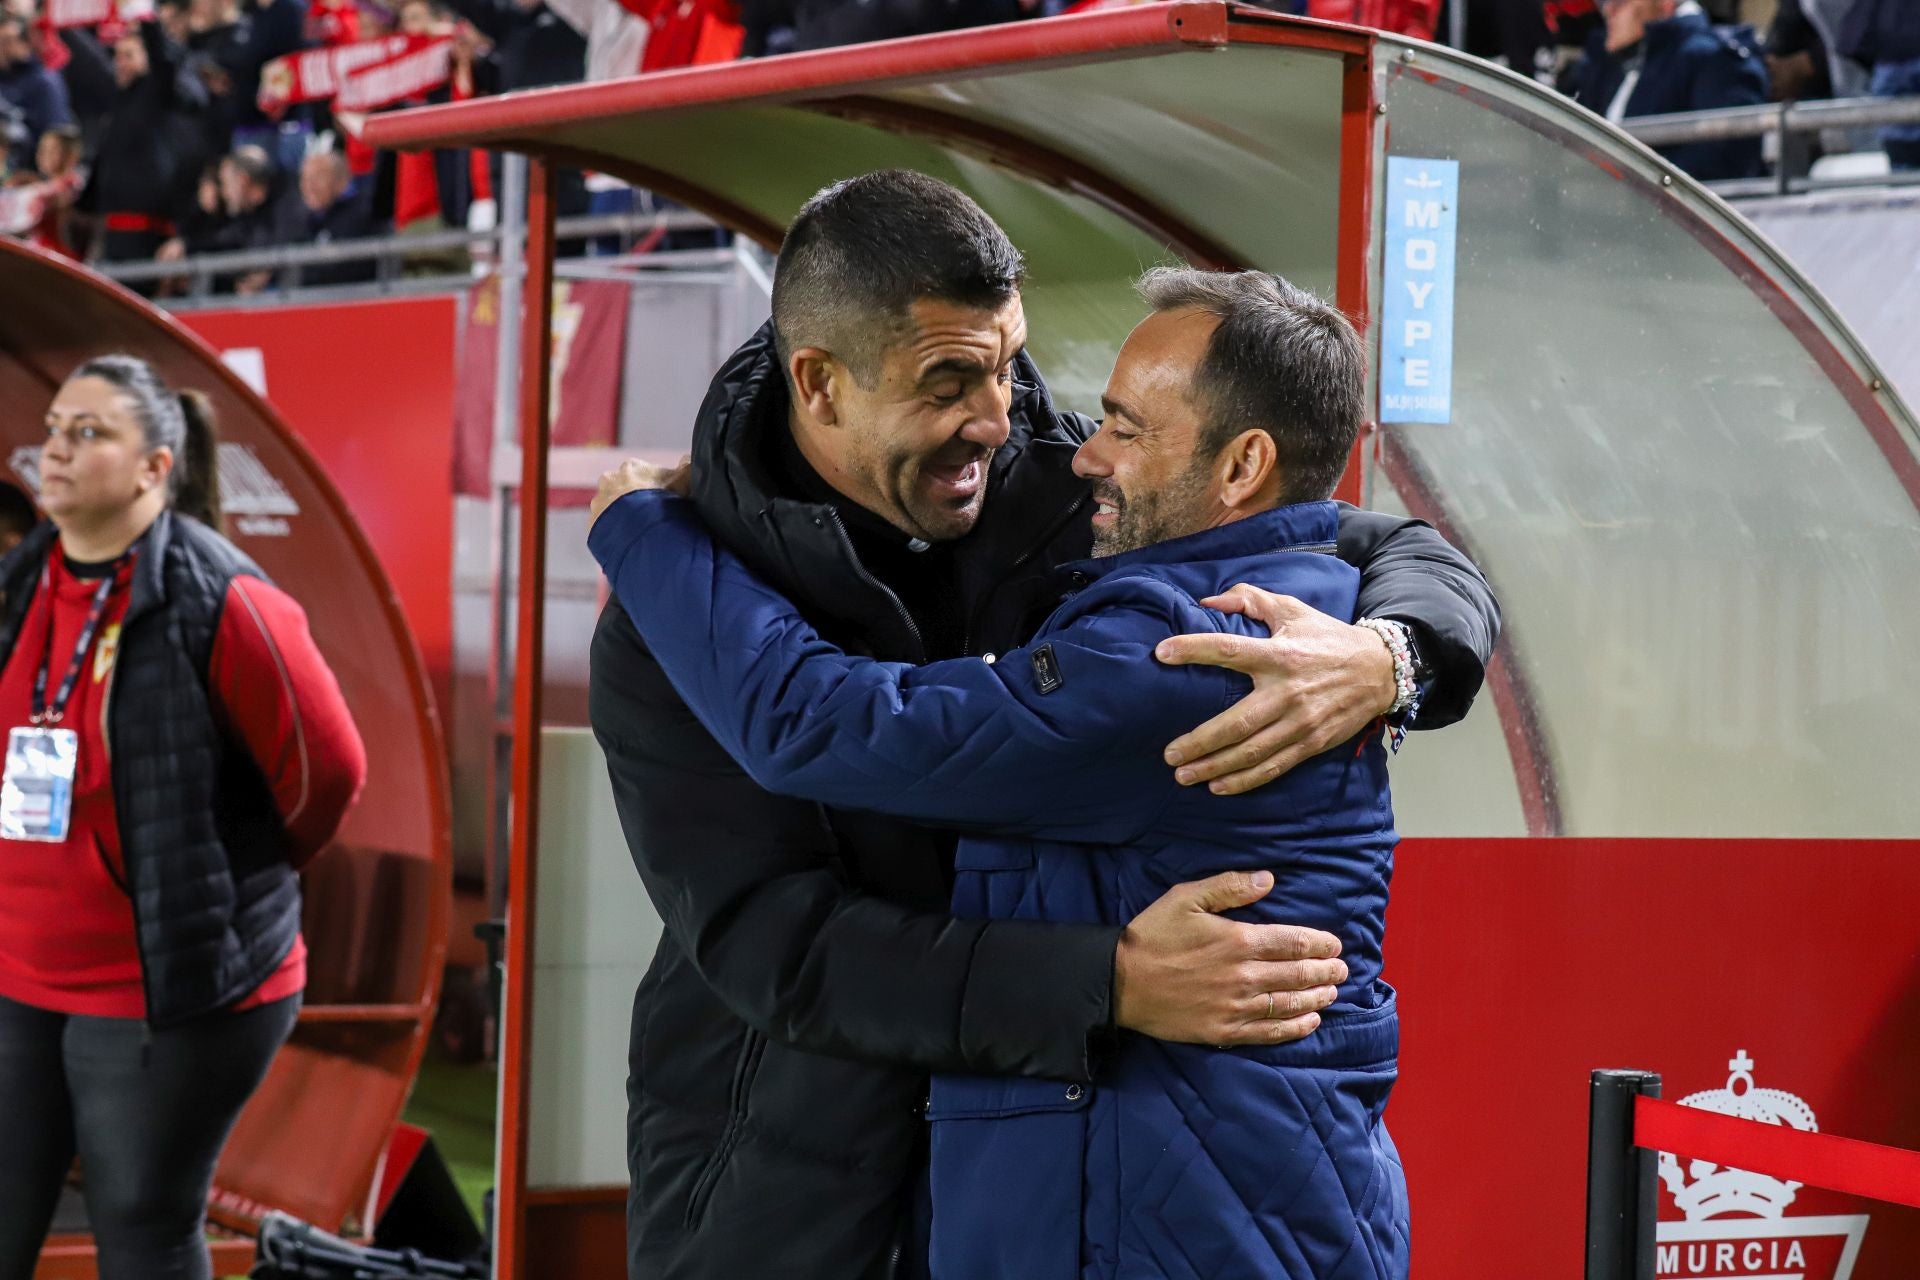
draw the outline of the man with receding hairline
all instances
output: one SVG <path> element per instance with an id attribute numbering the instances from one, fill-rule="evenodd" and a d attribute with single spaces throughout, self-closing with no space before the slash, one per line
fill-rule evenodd
<path id="1" fill-rule="evenodd" d="M 759 785 L 691 711 L 624 609 L 610 603 L 594 636 L 590 711 L 635 863 L 665 923 L 665 937 L 636 999 L 629 1085 L 630 1276 L 868 1277 L 923 1274 L 927 1254 L 916 1204 L 927 1152 L 922 1111 L 930 1071 L 1086 1085 L 1134 1041 L 1269 1047 L 1319 1041 L 1318 1014 L 1357 984 L 1337 933 L 1303 913 L 1259 861 L 1229 861 L 1204 879 L 1157 886 L 1125 916 L 1042 919 L 952 908 L 955 835 L 876 812 L 779 796 Z M 1086 557 L 1094 534 L 1089 480 L 1073 471 L 1094 424 L 1056 409 L 1025 349 L 1021 259 L 992 220 L 951 186 L 893 170 L 833 185 L 808 202 L 789 231 L 776 273 L 772 323 L 720 369 L 695 427 L 692 505 L 714 538 L 795 603 L 808 625 L 844 652 L 912 664 L 974 655 L 973 669 L 1022 642 L 1059 602 L 1056 570 Z M 1131 662 L 1220 685 L 1217 702 L 1140 722 L 1169 737 L 1220 711 L 1203 731 L 1225 756 L 1189 753 L 1178 774 L 1153 752 L 1117 790 L 1165 788 L 1191 806 L 1237 792 L 1344 741 L 1417 692 L 1422 724 L 1455 720 L 1476 692 L 1498 614 L 1474 568 L 1423 525 L 1325 506 L 1324 531 L 1359 568 L 1358 602 L 1383 629 L 1359 628 L 1301 604 L 1254 597 L 1244 608 L 1289 619 L 1281 637 L 1207 623 L 1177 645 L 1205 653 L 1231 642 L 1256 691 L 1232 706 L 1237 677 L 1218 667 L 1163 667 L 1144 649 Z M 671 594 L 699 565 L 665 568 L 654 588 Z M 1251 925 L 1216 913 L 1251 908 Z"/>

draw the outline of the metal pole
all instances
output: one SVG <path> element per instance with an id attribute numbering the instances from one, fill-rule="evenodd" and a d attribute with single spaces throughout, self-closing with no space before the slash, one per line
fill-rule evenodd
<path id="1" fill-rule="evenodd" d="M 533 959 L 543 706 L 544 611 L 550 410 L 552 286 L 555 249 L 555 178 L 549 162 L 534 163 L 529 170 L 527 294 L 520 330 L 523 373 L 517 405 L 522 426 L 519 528 L 512 697 L 510 849 L 507 882 L 506 974 L 502 1016 L 496 1156 L 494 1277 L 498 1280 L 521 1280 L 526 1276 L 525 1195 L 527 1190 Z"/>
<path id="2" fill-rule="evenodd" d="M 1465 48 L 1467 25 L 1467 0 L 1449 0 L 1449 43 L 1453 48 L 1464 52 Z M 1521 74 L 1531 77 L 1535 68 L 1513 68 Z"/>
<path id="3" fill-rule="evenodd" d="M 502 729 L 512 716 L 514 619 L 509 567 L 514 564 L 514 522 L 509 492 L 495 475 L 490 475 L 490 523 L 493 534 L 493 637 L 490 681 L 493 693 L 488 739 L 491 749 L 490 808 L 487 885 L 489 918 L 501 918 L 505 905 L 511 778 L 511 735 Z M 498 250 L 495 259 L 496 317 L 496 376 L 493 442 L 496 457 L 519 443 L 520 338 L 527 231 L 528 158 L 524 154 L 508 153 L 501 157 L 501 189 L 499 197 Z"/>
<path id="4" fill-rule="evenodd" d="M 1659 1097 L 1661 1081 L 1656 1073 L 1630 1070 L 1598 1070 L 1591 1076 L 1588 1190 L 1586 1280 L 1655 1280 L 1655 1231 L 1657 1211 L 1656 1152 L 1634 1146 L 1634 1100 L 1640 1096 Z"/>

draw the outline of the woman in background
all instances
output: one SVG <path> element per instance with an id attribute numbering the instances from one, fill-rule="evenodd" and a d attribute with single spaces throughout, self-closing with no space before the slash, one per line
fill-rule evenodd
<path id="1" fill-rule="evenodd" d="M 210 1273 L 203 1218 L 215 1164 L 236 1117 L 295 1023 L 306 978 L 297 869 L 330 841 L 365 779 L 365 752 L 335 680 L 309 635 L 303 611 L 219 532 L 213 427 L 203 397 L 173 393 L 146 362 L 118 354 L 87 361 L 66 380 L 49 407 L 39 469 L 43 522 L 0 565 L 0 726 L 8 735 L 0 804 L 0 1200 L 0 1280 L 29 1278 L 75 1154 L 103 1280 L 204 1280 Z"/>

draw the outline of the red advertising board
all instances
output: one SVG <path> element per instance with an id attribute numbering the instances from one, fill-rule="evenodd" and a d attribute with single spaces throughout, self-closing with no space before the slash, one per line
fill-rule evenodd
<path id="1" fill-rule="evenodd" d="M 629 296 L 629 286 L 618 281 L 559 281 L 553 285 L 550 408 L 552 443 L 557 447 L 614 445 L 619 437 L 619 409 Z M 459 364 L 459 388 L 454 417 L 455 434 L 454 475 L 457 493 L 484 498 L 492 492 L 492 450 L 497 397 L 495 389 L 499 338 L 498 277 L 490 277 L 474 289 Z M 556 491 L 549 500 L 556 506 L 585 506 L 590 494 Z"/>
<path id="2" fill-rule="evenodd" d="M 320 460 L 372 543 L 397 593 L 426 663 L 441 708 L 450 705 L 451 636 L 453 425 L 458 298 L 441 296 L 344 304 L 182 313 L 179 319 L 211 344 L 274 405 Z"/>
<path id="3" fill-rule="evenodd" d="M 1661 1072 L 1664 1097 L 1691 1105 L 1905 1148 L 1920 1148 L 1920 1104 L 1912 1087 L 1920 1045 L 1920 938 L 1912 908 L 1920 899 L 1920 842 L 1596 839 L 1408 840 L 1398 852 L 1386 974 L 1400 989 L 1404 1034 L 1401 1078 L 1386 1118 L 1408 1169 L 1417 1280 L 1559 1280 L 1582 1275 L 1588 1072 L 1608 1066 Z M 1657 1275 L 1663 1280 L 1905 1280 L 1920 1273 L 1920 1213 L 1701 1162 L 1662 1157 Z"/>

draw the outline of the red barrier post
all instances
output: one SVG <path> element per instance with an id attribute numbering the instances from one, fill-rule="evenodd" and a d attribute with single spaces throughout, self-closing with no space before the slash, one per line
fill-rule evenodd
<path id="1" fill-rule="evenodd" d="M 1659 1097 L 1661 1080 L 1656 1073 L 1628 1070 L 1599 1070 L 1591 1073 L 1586 1280 L 1654 1280 L 1657 1207 L 1656 1153 L 1635 1146 L 1635 1106 L 1639 1096 Z"/>

